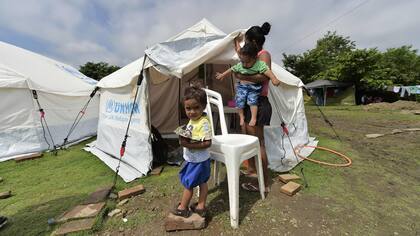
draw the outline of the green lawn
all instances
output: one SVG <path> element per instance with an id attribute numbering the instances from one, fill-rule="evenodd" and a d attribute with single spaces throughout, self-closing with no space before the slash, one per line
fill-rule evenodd
<path id="1" fill-rule="evenodd" d="M 220 188 L 211 189 L 208 201 L 212 218 L 207 228 L 199 233 L 211 235 L 223 233 L 239 235 L 256 234 L 282 234 L 301 235 L 305 234 L 338 235 L 391 235 L 395 232 L 401 235 L 420 233 L 420 207 L 418 199 L 420 191 L 420 157 L 419 132 L 392 135 L 374 139 L 367 139 L 363 136 L 368 133 L 390 132 L 394 128 L 420 127 L 420 118 L 414 115 L 402 114 L 395 111 L 384 111 L 368 112 L 359 107 L 327 107 L 322 109 L 332 121 L 343 142 L 337 141 L 331 129 L 325 124 L 316 108 L 312 106 L 306 106 L 310 132 L 320 140 L 319 145 L 337 150 L 353 158 L 353 166 L 346 168 L 326 167 L 306 161 L 301 164 L 309 185 L 296 196 L 291 198 L 281 194 L 279 190 L 280 184 L 274 178 L 273 191 L 264 202 L 255 194 L 241 193 L 241 224 L 239 230 L 232 230 L 229 223 L 228 198 L 225 182 Z M 10 218 L 9 225 L 0 231 L 0 235 L 48 235 L 56 228 L 48 226 L 47 220 L 58 216 L 65 211 L 80 203 L 92 192 L 99 188 L 111 185 L 114 173 L 97 158 L 81 149 L 87 141 L 67 150 L 59 151 L 57 157 L 47 152 L 43 158 L 19 163 L 9 161 L 0 163 L 0 175 L 4 180 L 0 185 L 0 192 L 11 190 L 13 196 L 7 199 L 0 200 L 0 213 Z M 143 178 L 126 185 L 119 177 L 117 184 L 117 190 L 142 183 L 145 187 L 147 192 L 131 201 L 125 206 L 129 221 L 124 224 L 120 218 L 104 219 L 99 218 L 94 231 L 99 234 L 112 234 L 124 232 L 128 235 L 159 235 L 163 233 L 163 220 L 170 205 L 179 200 L 181 189 L 177 176 L 178 168 L 166 166 L 161 175 Z M 341 162 L 335 156 L 318 150 L 313 153 L 312 158 L 334 162 Z M 298 228 L 293 227 L 290 222 L 296 220 L 299 224 Z M 108 208 L 115 208 L 115 203 L 109 201 Z M 292 171 L 300 175 L 300 168 L 296 168 Z M 85 232 L 78 235 L 87 235 L 93 232 Z M 272 173 L 273 178 L 278 174 Z"/>

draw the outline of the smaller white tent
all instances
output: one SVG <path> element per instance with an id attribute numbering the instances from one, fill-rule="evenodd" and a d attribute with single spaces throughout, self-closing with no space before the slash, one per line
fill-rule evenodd
<path id="1" fill-rule="evenodd" d="M 135 110 L 133 116 L 133 121 L 128 133 L 129 137 L 119 174 L 127 182 L 146 174 L 151 169 L 152 157 L 150 138 L 150 125 L 152 124 L 162 133 L 171 132 L 181 123 L 182 113 L 180 103 L 183 90 L 192 79 L 199 77 L 198 66 L 203 65 L 208 69 L 208 81 L 209 88 L 220 92 L 233 89 L 229 87 L 234 81 L 225 80 L 227 84 L 220 86 L 218 82 L 212 82 L 215 73 L 224 71 L 230 65 L 237 63 L 238 58 L 234 49 L 234 38 L 245 31 L 239 30 L 226 34 L 204 19 L 195 25 L 164 42 L 154 45 L 145 51 L 147 57 L 145 67 L 145 77 L 140 87 Z M 101 98 L 97 140 L 89 145 L 86 149 L 96 155 L 115 171 L 118 162 L 120 146 L 126 130 L 135 91 L 137 87 L 136 82 L 142 66 L 143 57 L 133 62 L 101 80 L 98 85 L 101 89 Z M 280 126 L 281 120 L 287 123 L 294 146 L 307 144 L 316 145 L 313 138 L 309 138 L 303 102 L 302 88 L 303 84 L 300 79 L 273 63 L 272 69 L 276 75 L 284 84 L 279 87 L 270 87 L 269 98 L 273 107 L 272 126 L 265 128 L 265 138 L 268 156 L 271 168 L 278 171 L 287 171 L 294 167 L 297 163 L 290 145 L 285 138 L 282 146 L 282 134 Z M 306 149 L 301 153 L 307 157 L 312 150 Z"/>
<path id="2" fill-rule="evenodd" d="M 74 120 L 81 109 L 86 103 L 97 82 L 89 78 L 70 66 L 18 47 L 0 41 L 0 161 L 4 161 L 12 158 L 16 155 L 52 149 L 52 142 L 45 127 L 41 126 L 38 104 L 31 92 L 36 91 L 39 103 L 45 112 L 45 118 L 52 135 L 55 145 L 62 144 Z M 99 97 L 97 94 L 90 103 L 82 120 L 69 138 L 70 142 L 95 134 L 97 126 Z"/>

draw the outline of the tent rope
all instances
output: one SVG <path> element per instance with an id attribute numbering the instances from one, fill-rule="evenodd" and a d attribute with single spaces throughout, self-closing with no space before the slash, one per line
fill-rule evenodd
<path id="1" fill-rule="evenodd" d="M 291 140 L 287 126 L 283 119 L 283 118 L 281 115 L 279 107 L 275 98 L 273 98 L 275 108 L 281 121 L 281 125 L 283 133 L 282 138 L 283 140 L 284 136 L 285 135 L 286 135 L 293 150 L 293 153 L 296 159 L 297 163 L 298 166 L 299 162 L 300 164 L 299 159 L 295 151 L 295 148 Z M 302 166 L 300 166 L 300 171 L 302 175 L 304 183 L 305 188 L 307 188 L 309 186 L 306 178 L 304 174 L 304 171 Z M 295 129 L 296 131 L 296 126 Z M 281 161 L 282 163 L 282 158 Z"/>
<path id="2" fill-rule="evenodd" d="M 326 116 L 321 109 L 309 91 L 306 87 L 303 87 L 307 94 L 315 104 L 317 108 L 321 114 L 322 117 L 324 121 L 325 122 L 330 126 L 338 140 L 341 142 L 343 141 L 341 139 L 334 127 L 332 123 Z"/>
<path id="3" fill-rule="evenodd" d="M 63 148 L 68 143 L 68 139 L 69 137 L 75 129 L 76 127 L 79 123 L 82 118 L 85 114 L 88 106 L 94 96 L 99 89 L 99 87 L 95 87 L 93 91 L 91 92 L 90 97 L 87 102 L 82 108 L 77 115 L 66 136 L 63 141 L 63 142 L 60 146 L 60 148 Z"/>
<path id="4" fill-rule="evenodd" d="M 40 121 L 43 132 L 43 136 L 45 141 L 48 145 L 48 149 L 50 149 L 51 145 L 48 141 L 47 137 L 46 136 L 46 131 L 45 133 L 46 129 L 48 134 L 52 142 L 53 150 L 54 155 L 57 155 L 57 149 L 53 138 L 47 123 L 45 116 L 45 112 L 43 108 L 42 108 L 38 98 L 38 95 L 36 90 L 32 90 L 32 94 L 35 101 L 36 101 L 38 108 L 39 113 L 40 111 Z"/>
<path id="5" fill-rule="evenodd" d="M 137 99 L 138 92 L 143 80 L 144 64 L 145 66 L 146 55 L 144 55 L 141 70 L 138 77 L 137 82 L 137 86 L 136 91 L 131 109 L 130 115 L 127 126 L 123 141 L 122 142 L 120 149 L 120 156 L 116 170 L 113 180 L 113 183 L 111 188 L 114 189 L 116 184 L 118 174 L 120 169 L 121 161 L 125 153 L 125 149 L 128 137 L 128 133 L 131 123 L 132 117 Z"/>

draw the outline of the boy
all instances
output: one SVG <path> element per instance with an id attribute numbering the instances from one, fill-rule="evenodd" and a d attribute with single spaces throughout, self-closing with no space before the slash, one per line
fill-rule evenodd
<path id="1" fill-rule="evenodd" d="M 175 215 L 186 217 L 190 217 L 191 211 L 196 213 L 203 217 L 206 215 L 206 209 L 205 205 L 208 191 L 208 187 L 207 182 L 210 176 L 210 154 L 207 149 L 211 144 L 212 131 L 210 122 L 206 114 L 203 112 L 207 104 L 207 96 L 204 90 L 193 86 L 186 89 L 184 95 L 184 104 L 186 115 L 190 119 L 187 125 L 184 129 L 178 128 L 175 132 L 180 135 L 179 140 L 180 145 L 184 147 L 184 155 L 185 162 L 179 174 L 180 180 L 184 187 L 184 189 L 181 201 L 178 205 L 172 212 Z M 193 195 L 193 188 L 198 186 L 200 188 L 198 204 L 193 204 L 190 212 L 189 205 L 190 201 Z"/>

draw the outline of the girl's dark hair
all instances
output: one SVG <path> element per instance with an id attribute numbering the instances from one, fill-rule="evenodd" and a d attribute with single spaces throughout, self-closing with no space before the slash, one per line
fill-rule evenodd
<path id="1" fill-rule="evenodd" d="M 256 45 L 259 50 L 262 50 L 262 48 L 265 42 L 265 35 L 269 35 L 268 34 L 270 31 L 271 25 L 267 22 L 265 22 L 261 27 L 259 26 L 253 26 L 249 29 L 246 31 L 245 36 L 246 39 L 251 42 L 255 42 Z"/>
<path id="2" fill-rule="evenodd" d="M 196 86 L 190 86 L 185 89 L 184 96 L 183 100 L 185 101 L 190 99 L 194 99 L 198 102 L 204 107 L 206 107 L 207 103 L 207 96 L 204 90 Z"/>
<path id="3" fill-rule="evenodd" d="M 253 58 L 257 58 L 258 51 L 259 51 L 257 47 L 254 43 L 247 42 L 240 50 L 240 53 L 243 55 Z"/>

